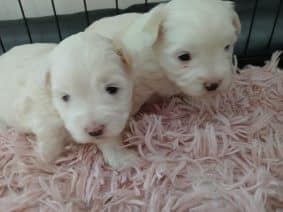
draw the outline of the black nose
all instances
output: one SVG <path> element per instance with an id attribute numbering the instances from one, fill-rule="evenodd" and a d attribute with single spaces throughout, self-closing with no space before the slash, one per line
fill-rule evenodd
<path id="1" fill-rule="evenodd" d="M 204 86 L 207 91 L 213 91 L 217 90 L 218 86 L 219 88 L 219 83 L 205 83 Z"/>
<path id="2" fill-rule="evenodd" d="M 86 129 L 87 132 L 89 136 L 94 137 L 101 136 L 104 132 L 105 127 L 102 125 L 91 129 Z"/>

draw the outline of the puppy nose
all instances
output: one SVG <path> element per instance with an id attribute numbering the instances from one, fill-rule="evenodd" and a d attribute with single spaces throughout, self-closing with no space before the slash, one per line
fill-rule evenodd
<path id="1" fill-rule="evenodd" d="M 87 134 L 92 137 L 94 137 L 101 136 L 104 132 L 105 126 L 103 125 L 99 125 L 95 126 L 89 127 L 85 129 Z"/>
<path id="2" fill-rule="evenodd" d="M 207 91 L 213 91 L 217 90 L 221 83 L 221 80 L 217 81 L 211 82 L 206 82 L 205 81 L 204 86 Z"/>

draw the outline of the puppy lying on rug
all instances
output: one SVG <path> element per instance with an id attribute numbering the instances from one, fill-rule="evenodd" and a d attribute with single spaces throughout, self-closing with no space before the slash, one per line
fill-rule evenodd
<path id="1" fill-rule="evenodd" d="M 230 86 L 232 75 L 231 76 L 233 46 L 236 41 L 241 28 L 239 18 L 234 10 L 232 2 L 216 0 L 173 0 L 166 4 L 158 6 L 146 14 L 131 13 L 103 19 L 90 26 L 86 31 L 90 33 L 94 30 L 110 38 L 116 37 L 120 37 L 123 44 L 132 58 L 134 74 L 134 102 L 133 113 L 135 113 L 145 101 L 149 99 L 154 93 L 163 96 L 170 96 L 182 92 L 190 96 L 201 96 L 224 91 Z"/>
<path id="2" fill-rule="evenodd" d="M 0 97 L 1 101 L 0 108 L 0 119 L 6 124 L 14 127 L 24 133 L 35 133 L 37 140 L 36 150 L 41 158 L 46 161 L 50 161 L 56 158 L 62 151 L 65 143 L 70 135 L 78 143 L 96 143 L 103 153 L 105 160 L 114 168 L 123 168 L 138 160 L 135 154 L 122 148 L 120 144 L 120 134 L 126 124 L 130 112 L 132 96 L 132 83 L 129 65 L 126 59 L 113 45 L 112 41 L 95 34 L 80 33 L 67 38 L 58 45 L 52 44 L 34 44 L 17 47 L 0 57 Z"/>

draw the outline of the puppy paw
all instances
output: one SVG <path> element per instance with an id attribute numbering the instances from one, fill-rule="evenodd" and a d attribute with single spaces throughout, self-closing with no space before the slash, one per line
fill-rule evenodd
<path id="1" fill-rule="evenodd" d="M 51 162 L 55 160 L 62 152 L 62 147 L 59 145 L 49 144 L 51 143 L 40 141 L 42 142 L 39 142 L 36 148 L 36 151 L 40 159 L 45 162 Z"/>
<path id="2" fill-rule="evenodd" d="M 106 154 L 104 157 L 105 161 L 114 169 L 117 170 L 121 170 L 127 168 L 139 166 L 141 163 L 142 165 L 142 160 L 138 157 L 137 153 L 133 151 L 124 149 L 119 150 L 121 151 L 115 151 L 115 153 L 111 155 L 107 156 Z"/>
<path id="3" fill-rule="evenodd" d="M 103 155 L 105 162 L 109 164 L 113 169 L 117 170 L 121 170 L 127 168 L 133 167 L 142 166 L 144 163 L 140 157 L 139 159 L 137 152 L 131 150 L 126 148 L 123 148 L 121 138 L 116 138 L 111 141 L 105 142 L 98 144 L 98 147 L 101 151 Z"/>

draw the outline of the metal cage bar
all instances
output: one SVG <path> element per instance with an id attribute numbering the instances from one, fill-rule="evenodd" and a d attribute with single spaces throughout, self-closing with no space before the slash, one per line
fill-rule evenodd
<path id="1" fill-rule="evenodd" d="M 31 34 L 30 29 L 27 22 L 27 18 L 26 18 L 23 6 L 21 0 L 18 0 L 18 2 L 22 16 L 23 20 L 25 25 L 26 31 L 27 32 L 30 43 L 33 43 Z"/>
<path id="2" fill-rule="evenodd" d="M 246 42 L 245 47 L 244 55 L 247 56 L 249 46 L 251 37 L 252 30 L 254 25 L 254 21 L 256 13 L 258 6 L 258 0 L 255 0 L 255 4 L 253 10 L 252 17 L 249 29 L 248 37 Z"/>
<path id="3" fill-rule="evenodd" d="M 148 0 L 145 0 L 144 5 L 146 10 L 148 10 Z"/>
<path id="4" fill-rule="evenodd" d="M 0 45 L 2 49 L 3 52 L 6 52 L 6 50 L 3 43 L 1 36 L 0 38 Z"/>
<path id="5" fill-rule="evenodd" d="M 280 14 L 280 13 L 282 6 L 282 2 L 283 0 L 280 0 L 279 5 L 276 12 L 276 16 L 274 21 L 271 33 L 269 38 L 268 43 L 266 48 L 269 49 L 271 45 L 274 34 L 278 21 Z"/>
<path id="6" fill-rule="evenodd" d="M 116 14 L 119 14 L 119 0 L 115 0 L 115 4 Z"/>
<path id="7" fill-rule="evenodd" d="M 91 25 L 90 24 L 89 14 L 88 11 L 87 2 L 88 1 L 84 0 L 83 1 L 84 10 L 86 19 L 87 26 Z"/>
<path id="8" fill-rule="evenodd" d="M 59 22 L 56 9 L 55 6 L 54 0 L 51 0 L 51 3 L 54 16 L 57 30 L 60 41 L 62 40 L 62 33 L 61 31 Z"/>

